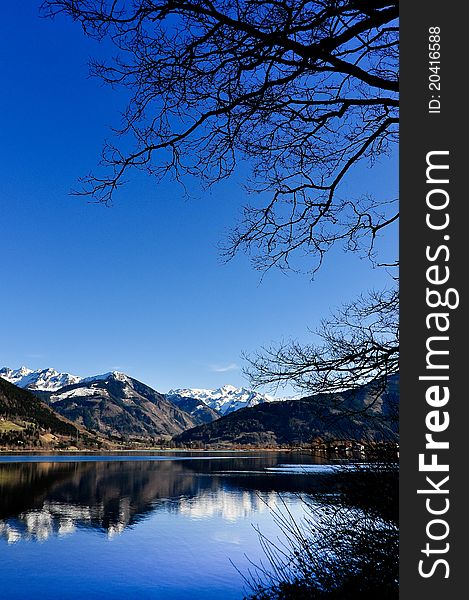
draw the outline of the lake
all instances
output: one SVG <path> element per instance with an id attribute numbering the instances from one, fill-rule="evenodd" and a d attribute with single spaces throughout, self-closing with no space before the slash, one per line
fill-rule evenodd
<path id="1" fill-rule="evenodd" d="M 0 456 L 0 598 L 7 600 L 21 599 L 68 600 L 118 599 L 159 600 L 240 600 L 245 590 L 244 576 L 253 562 L 258 564 L 263 556 L 256 528 L 272 540 L 281 535 L 270 511 L 282 501 L 299 520 L 305 511 L 300 496 L 324 487 L 325 473 L 330 472 L 327 462 L 307 454 L 279 452 L 166 452 L 102 456 L 85 455 L 63 456 Z"/>

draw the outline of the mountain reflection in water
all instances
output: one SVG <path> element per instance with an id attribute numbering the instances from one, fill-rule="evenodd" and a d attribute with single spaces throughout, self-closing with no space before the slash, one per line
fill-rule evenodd
<path id="1" fill-rule="evenodd" d="M 288 455 L 270 452 L 255 456 L 237 456 L 205 458 L 194 456 L 192 460 L 154 460 L 118 460 L 79 462 L 36 462 L 0 463 L 0 536 L 10 544 L 21 540 L 46 540 L 52 535 L 62 536 L 72 534 L 79 528 L 92 528 L 112 538 L 156 511 L 177 512 L 194 520 L 216 516 L 229 521 L 267 510 L 274 501 L 277 493 L 308 492 L 321 486 L 322 478 L 315 475 L 314 480 L 301 472 L 290 475 L 272 473 L 265 469 L 287 462 L 298 464 L 314 462 L 309 455 Z"/>
<path id="2" fill-rule="evenodd" d="M 257 529 L 271 539 L 278 539 L 279 531 L 270 508 L 288 507 L 289 513 L 299 520 L 304 516 L 304 505 L 296 494 L 318 490 L 334 493 L 342 475 L 331 475 L 323 466 L 311 467 L 312 463 L 322 462 L 307 454 L 266 452 L 246 453 L 166 453 L 143 456 L 0 456 L 0 599 L 5 600 L 130 600 L 241 600 L 245 584 L 243 577 L 252 566 L 251 560 L 258 563 L 264 559 Z M 276 492 L 282 492 L 281 502 Z"/>

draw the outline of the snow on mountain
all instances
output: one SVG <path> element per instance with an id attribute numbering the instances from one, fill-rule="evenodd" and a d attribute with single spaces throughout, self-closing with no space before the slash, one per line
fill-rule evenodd
<path id="1" fill-rule="evenodd" d="M 165 395 L 168 399 L 173 401 L 179 398 L 192 398 L 201 401 L 212 409 L 223 415 L 233 412 L 242 408 L 252 407 L 265 402 L 272 402 L 278 399 L 266 394 L 264 394 L 244 388 L 237 388 L 231 385 L 225 385 L 215 390 L 203 389 L 181 389 L 171 390 Z"/>
<path id="2" fill-rule="evenodd" d="M 113 371 L 102 374 L 84 378 L 79 381 L 83 384 L 95 381 L 105 381 L 109 379 L 114 379 L 120 381 L 124 383 L 131 383 L 131 378 L 125 374 L 121 372 Z"/>
<path id="3" fill-rule="evenodd" d="M 56 392 L 66 386 L 80 384 L 80 395 L 84 395 L 85 387 L 90 398 L 96 395 L 92 388 L 94 383 L 112 380 L 116 380 L 132 386 L 132 379 L 124 373 L 114 371 L 103 374 L 83 378 L 67 373 L 60 373 L 54 369 L 32 370 L 23 366 L 19 369 L 14 370 L 7 367 L 0 369 L 0 377 L 21 388 L 38 391 Z M 231 385 L 225 385 L 215 390 L 205 389 L 181 389 L 171 390 L 165 396 L 176 405 L 187 399 L 194 399 L 221 415 L 225 415 L 242 408 L 251 407 L 264 402 L 272 402 L 280 399 L 245 388 L 238 388 Z M 52 403 L 66 396 L 53 394 L 50 399 Z M 65 393 L 71 396 L 78 395 L 78 391 L 73 390 Z M 215 415 L 206 414 L 207 421 L 213 419 Z M 195 404 L 188 412 L 192 414 L 196 408 Z"/>
<path id="4" fill-rule="evenodd" d="M 72 385 L 79 383 L 91 383 L 95 381 L 105 381 L 111 378 L 124 382 L 130 383 L 130 378 L 122 372 L 114 371 L 89 377 L 82 378 L 68 373 L 60 373 L 53 368 L 49 368 L 41 370 L 32 370 L 23 366 L 16 370 L 6 367 L 0 369 L 0 377 L 21 388 L 40 391 L 47 391 L 54 392 L 65 386 Z"/>
<path id="5" fill-rule="evenodd" d="M 116 371 L 86 378 L 74 384 L 64 387 L 49 395 L 49 401 L 55 411 L 72 421 L 80 424 L 91 430 L 107 435 L 141 438 L 151 436 L 168 438 L 185 430 L 194 427 L 197 423 L 188 413 L 171 403 L 166 397 L 147 385 L 122 373 Z"/>
<path id="6" fill-rule="evenodd" d="M 74 398 L 86 398 L 93 402 L 96 397 L 105 397 L 107 393 L 101 384 L 103 383 L 122 382 L 121 391 L 122 399 L 124 402 L 129 399 L 134 395 L 133 384 L 137 382 L 123 373 L 116 371 L 111 371 L 103 374 L 82 378 L 75 382 L 73 389 L 60 390 L 53 390 L 57 392 L 50 395 L 49 400 L 51 404 L 67 399 Z"/>
<path id="7" fill-rule="evenodd" d="M 80 377 L 66 373 L 61 373 L 51 368 L 34 371 L 23 366 L 20 369 L 14 370 L 7 367 L 0 369 L 0 377 L 17 386 L 24 389 L 46 391 L 55 391 L 67 385 L 72 385 L 81 381 Z"/>
<path id="8" fill-rule="evenodd" d="M 103 393 L 100 388 L 88 387 L 80 387 L 64 390 L 66 391 L 59 390 L 55 393 L 51 393 L 49 400 L 50 404 L 61 401 L 66 399 L 75 398 L 86 398 L 91 401 L 95 401 L 95 397 L 102 397 Z"/>

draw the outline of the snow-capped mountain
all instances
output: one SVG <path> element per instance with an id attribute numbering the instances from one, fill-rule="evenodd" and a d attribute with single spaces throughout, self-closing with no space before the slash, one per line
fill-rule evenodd
<path id="1" fill-rule="evenodd" d="M 24 389 L 43 391 L 55 391 L 65 386 L 75 384 L 81 381 L 80 377 L 66 373 L 61 373 L 51 368 L 40 370 L 32 370 L 22 366 L 21 368 L 14 370 L 7 367 L 0 369 L 0 377 L 17 386 Z"/>
<path id="2" fill-rule="evenodd" d="M 222 415 L 226 415 L 242 408 L 252 407 L 265 402 L 272 402 L 278 400 L 274 397 L 244 388 L 239 388 L 229 385 L 225 385 L 215 390 L 203 389 L 183 389 L 171 390 L 165 395 L 168 399 L 174 402 L 182 398 L 192 398 L 202 402 Z"/>
<path id="3" fill-rule="evenodd" d="M 53 409 L 70 420 L 105 435 L 133 436 L 140 437 L 157 436 L 170 437 L 197 424 L 188 413 L 174 405 L 163 395 L 146 385 L 122 373 L 114 371 L 106 374 L 84 378 L 80 381 L 48 394 L 48 401 Z"/>
<path id="4" fill-rule="evenodd" d="M 88 396 L 90 399 L 101 394 L 97 383 L 106 381 L 111 379 L 132 386 L 133 378 L 123 373 L 115 371 L 83 378 L 67 373 L 61 373 L 52 368 L 32 370 L 24 366 L 16 370 L 6 367 L 0 369 L 0 377 L 17 386 L 35 392 L 47 392 L 47 400 L 52 404 L 68 398 Z M 229 385 L 214 390 L 206 389 L 178 389 L 172 390 L 165 395 L 170 402 L 192 416 L 196 423 L 212 421 L 217 415 L 222 416 L 233 412 L 241 408 L 252 407 L 265 402 L 271 402 L 279 399 L 243 387 L 239 388 Z M 74 389 L 69 388 L 74 385 Z"/>
<path id="5" fill-rule="evenodd" d="M 39 391 L 55 392 L 61 388 L 69 385 L 90 383 L 96 381 L 104 381 L 112 377 L 123 382 L 130 382 L 131 378 L 123 373 L 116 371 L 106 373 L 83 378 L 67 373 L 61 373 L 52 368 L 32 370 L 24 366 L 16 370 L 6 367 L 0 369 L 0 377 L 21 388 Z"/>

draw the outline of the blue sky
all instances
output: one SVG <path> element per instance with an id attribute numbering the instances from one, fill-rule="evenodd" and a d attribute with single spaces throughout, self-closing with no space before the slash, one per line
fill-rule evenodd
<path id="1" fill-rule="evenodd" d="M 0 366 L 49 367 L 83 376 L 120 369 L 162 391 L 177 387 L 217 387 L 224 384 L 247 385 L 241 370 L 241 354 L 282 339 L 308 340 L 307 327 L 315 327 L 330 309 L 368 289 L 388 283 L 387 273 L 355 255 L 332 252 L 312 284 L 308 277 L 271 271 L 263 278 L 251 268 L 248 257 L 241 256 L 223 265 L 216 247 L 247 201 L 240 176 L 187 200 L 181 188 L 170 182 L 160 184 L 144 176 L 135 177 L 119 194 L 111 209 L 68 194 L 79 178 L 95 168 L 104 138 L 111 138 L 110 126 L 119 124 L 119 110 L 124 107 L 123 97 L 88 76 L 87 60 L 92 56 L 106 54 L 107 49 L 84 37 L 79 26 L 63 19 L 52 21 L 38 18 L 38 2 L 28 0 L 4 6 L 0 37 L 3 89 L 0 99 L 2 119 L 1 132 L 0 249 L 3 292 L 0 296 Z M 373 171 L 362 169 L 348 186 L 364 192 L 397 191 L 397 167 L 395 158 Z M 394 234 L 385 243 L 392 252 L 398 244 Z"/>

